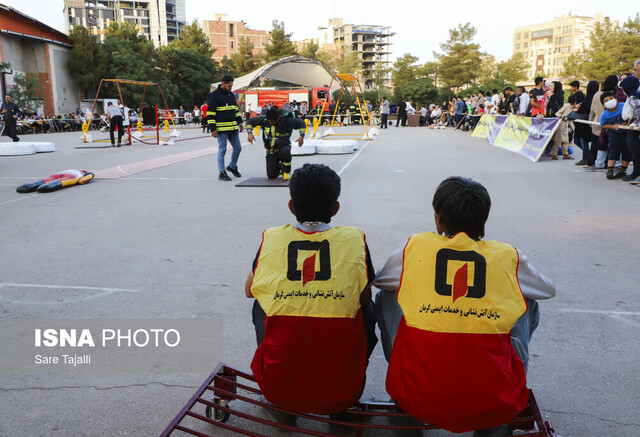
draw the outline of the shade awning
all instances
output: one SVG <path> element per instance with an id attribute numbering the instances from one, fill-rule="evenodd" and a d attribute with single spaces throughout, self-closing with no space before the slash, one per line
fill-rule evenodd
<path id="1" fill-rule="evenodd" d="M 328 86 L 331 82 L 332 76 L 334 72 L 331 68 L 319 61 L 310 59 L 297 55 L 282 58 L 265 65 L 254 71 L 245 75 L 234 79 L 233 88 L 233 92 L 259 86 L 260 79 L 271 79 L 290 83 L 306 87 L 321 87 Z M 335 91 L 340 89 L 340 84 L 334 81 L 331 91 Z M 215 89 L 220 83 L 216 83 L 211 85 Z"/>

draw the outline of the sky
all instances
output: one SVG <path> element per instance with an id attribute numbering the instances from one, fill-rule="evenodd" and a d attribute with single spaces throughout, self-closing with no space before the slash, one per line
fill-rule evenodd
<path id="1" fill-rule="evenodd" d="M 326 0 L 319 2 L 294 2 L 255 0 L 236 1 L 198 0 L 186 0 L 187 21 L 212 19 L 215 13 L 227 14 L 231 21 L 244 21 L 250 28 L 258 30 L 271 30 L 273 20 L 284 21 L 286 32 L 293 34 L 292 40 L 300 40 L 317 37 L 317 27 L 326 27 L 330 18 L 343 18 L 345 24 L 362 24 L 390 26 L 395 35 L 391 40 L 394 59 L 408 53 L 418 57 L 420 63 L 433 60 L 433 51 L 440 51 L 440 44 L 448 39 L 450 29 L 462 23 L 470 22 L 478 31 L 474 41 L 481 45 L 481 50 L 495 56 L 498 61 L 507 59 L 512 55 L 513 32 L 514 28 L 547 21 L 569 13 L 593 17 L 597 11 L 622 23 L 638 10 L 637 2 L 633 0 L 624 0 L 608 3 L 598 0 L 558 1 L 553 3 L 553 8 L 548 7 L 549 2 L 540 2 L 536 8 L 531 7 L 535 2 L 516 0 L 465 0 L 433 2 L 406 1 L 399 3 L 387 0 L 353 1 Z M 64 0 L 0 0 L 0 4 L 10 6 L 59 30 L 65 31 Z M 606 11 L 605 5 L 612 5 Z"/>

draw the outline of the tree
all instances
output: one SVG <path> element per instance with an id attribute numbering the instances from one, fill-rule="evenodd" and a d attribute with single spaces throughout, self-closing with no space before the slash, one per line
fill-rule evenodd
<path id="1" fill-rule="evenodd" d="M 237 75 L 243 75 L 252 71 L 255 70 L 258 65 L 253 53 L 254 47 L 253 43 L 246 37 L 241 37 L 237 53 L 232 53 L 231 58 L 236 68 Z"/>
<path id="2" fill-rule="evenodd" d="M 486 53 L 480 53 L 480 62 L 477 68 L 477 76 L 474 83 L 481 86 L 485 86 L 490 82 L 492 78 L 496 77 L 497 71 L 497 64 L 494 56 Z"/>
<path id="3" fill-rule="evenodd" d="M 529 68 L 529 65 L 526 61 L 523 52 L 517 52 L 519 53 L 514 53 L 510 59 L 506 61 L 502 61 L 497 64 L 497 76 L 506 82 L 512 84 L 527 79 L 527 72 Z"/>
<path id="4" fill-rule="evenodd" d="M 266 44 L 264 57 L 265 63 L 268 63 L 281 58 L 284 57 L 297 54 L 296 48 L 291 39 L 292 34 L 286 34 L 284 22 L 274 20 L 272 23 L 273 27 L 270 34 L 270 41 Z"/>
<path id="5" fill-rule="evenodd" d="M 358 53 L 349 49 L 345 46 L 340 52 L 339 56 L 335 60 L 334 68 L 338 73 L 343 74 L 351 74 L 358 77 L 361 73 L 363 68 L 362 64 L 362 60 L 359 56 Z"/>
<path id="6" fill-rule="evenodd" d="M 235 78 L 237 75 L 237 69 L 234 61 L 225 55 L 221 60 L 218 70 L 218 74 L 219 78 L 215 81 L 219 81 L 225 74 L 228 74 Z"/>
<path id="7" fill-rule="evenodd" d="M 210 84 L 215 81 L 215 76 L 216 70 L 214 62 L 211 58 L 192 49 L 179 49 L 172 45 L 159 48 L 159 51 L 164 77 L 172 84 L 176 86 L 175 96 L 172 97 L 170 104 L 174 106 L 182 105 L 188 109 L 192 107 L 196 104 L 200 105 L 204 100 L 209 92 Z"/>
<path id="8" fill-rule="evenodd" d="M 401 57 L 396 59 L 393 65 L 392 74 L 392 80 L 396 89 L 401 89 L 416 78 L 418 67 L 416 64 L 419 58 L 407 53 Z"/>
<path id="9" fill-rule="evenodd" d="M 414 107 L 419 108 L 419 106 L 437 102 L 438 94 L 438 90 L 434 87 L 432 79 L 424 77 L 412 80 L 401 88 L 401 92 L 405 99 L 414 102 Z"/>
<path id="10" fill-rule="evenodd" d="M 301 55 L 309 59 L 318 60 L 317 56 L 319 49 L 319 44 L 312 40 L 308 43 L 305 43 Z"/>
<path id="11" fill-rule="evenodd" d="M 207 35 L 203 31 L 197 21 L 194 20 L 192 23 L 184 26 L 180 33 L 180 38 L 173 40 L 170 45 L 172 45 L 177 49 L 191 49 L 206 57 L 211 58 L 215 51 L 212 47 Z"/>
<path id="12" fill-rule="evenodd" d="M 636 14 L 635 18 L 630 18 L 623 24 L 622 28 L 617 27 L 607 18 L 602 22 L 596 24 L 594 29 L 590 36 L 590 47 L 570 56 L 564 64 L 564 76 L 601 81 L 611 74 L 617 74 L 630 70 L 634 60 L 640 59 L 640 15 Z"/>
<path id="13" fill-rule="evenodd" d="M 40 106 L 43 94 L 43 88 L 36 74 L 27 74 L 17 73 L 14 78 L 14 86 L 10 93 L 10 94 L 17 104 L 24 110 L 35 111 Z"/>
<path id="14" fill-rule="evenodd" d="M 444 53 L 442 54 L 434 53 L 434 56 L 438 59 L 440 66 L 438 71 L 439 79 L 449 87 L 457 90 L 461 87 L 472 84 L 475 81 L 480 63 L 480 46 L 472 42 L 478 30 L 469 23 L 465 24 L 460 24 L 455 28 L 449 30 L 449 41 L 439 45 Z"/>
<path id="15" fill-rule="evenodd" d="M 97 90 L 97 86 L 99 82 L 105 75 L 107 68 L 107 56 L 102 45 L 95 36 L 89 34 L 88 30 L 82 26 L 75 26 L 69 35 L 74 43 L 68 65 L 74 79 L 81 89 L 82 93 L 86 95 L 90 85 L 93 95 Z"/>

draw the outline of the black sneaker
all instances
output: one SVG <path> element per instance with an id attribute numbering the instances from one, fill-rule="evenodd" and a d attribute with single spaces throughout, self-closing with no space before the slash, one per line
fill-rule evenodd
<path id="1" fill-rule="evenodd" d="M 118 142 L 117 147 L 121 147 L 121 143 L 119 143 Z"/>
<path id="2" fill-rule="evenodd" d="M 239 172 L 237 166 L 234 170 L 230 165 L 226 167 L 226 170 L 232 173 L 235 177 L 240 178 L 241 176 L 241 174 Z"/>
<path id="3" fill-rule="evenodd" d="M 606 178 L 611 180 L 614 179 L 614 175 L 612 170 L 607 170 L 606 174 Z"/>
<path id="4" fill-rule="evenodd" d="M 219 180 L 224 181 L 231 181 L 231 179 L 225 171 L 219 173 Z"/>
<path id="5" fill-rule="evenodd" d="M 583 159 L 575 163 L 575 165 L 579 166 L 588 164 L 588 161 Z"/>
<path id="6" fill-rule="evenodd" d="M 618 171 L 613 177 L 613 179 L 621 179 L 625 177 L 627 175 L 626 172 L 622 171 Z"/>
<path id="7" fill-rule="evenodd" d="M 631 175 L 627 175 L 622 178 L 623 181 L 628 182 L 632 181 L 636 178 Z"/>

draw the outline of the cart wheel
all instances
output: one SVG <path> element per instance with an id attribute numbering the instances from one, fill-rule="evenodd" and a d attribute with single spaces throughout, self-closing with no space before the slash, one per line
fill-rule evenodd
<path id="1" fill-rule="evenodd" d="M 229 419 L 230 415 L 229 413 L 212 407 L 208 405 L 205 410 L 205 415 L 209 418 L 219 422 L 224 423 Z M 215 398 L 213 402 L 217 404 L 226 407 L 230 401 Z"/>

